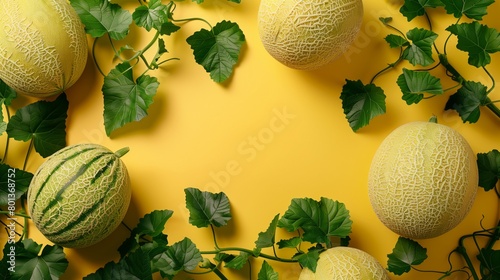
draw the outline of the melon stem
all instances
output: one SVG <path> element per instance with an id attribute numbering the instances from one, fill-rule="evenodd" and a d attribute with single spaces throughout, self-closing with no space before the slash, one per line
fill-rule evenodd
<path id="1" fill-rule="evenodd" d="M 114 153 L 117 157 L 121 158 L 124 155 L 129 152 L 130 148 L 129 150 L 129 147 L 125 147 L 123 148 L 122 148 L 118 150 Z"/>

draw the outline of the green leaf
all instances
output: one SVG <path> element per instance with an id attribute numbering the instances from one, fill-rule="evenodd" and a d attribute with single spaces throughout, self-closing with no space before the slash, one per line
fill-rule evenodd
<path id="1" fill-rule="evenodd" d="M 14 260 L 10 261 L 10 255 L 14 255 L 16 251 L 11 251 L 11 246 L 12 244 L 7 241 L 6 240 L 3 250 L 3 256 L 1 260 L 0 261 L 0 279 L 3 280 L 8 280 L 12 279 L 10 274 L 11 270 L 15 270 L 15 262 Z"/>
<path id="2" fill-rule="evenodd" d="M 164 22 L 168 22 L 169 18 L 169 10 L 166 5 L 162 4 L 161 0 L 150 0 L 147 6 L 143 5 L 138 6 L 133 13 L 132 17 L 137 26 L 142 27 L 149 31 L 153 28 L 160 31 Z"/>
<path id="3" fill-rule="evenodd" d="M 488 65 L 491 61 L 490 54 L 494 53 L 500 50 L 500 34 L 496 29 L 483 25 L 476 21 L 471 22 L 473 23 L 468 23 L 454 24 L 448 27 L 446 30 L 457 36 L 458 40 L 457 44 L 457 48 L 468 53 L 468 63 L 476 67 L 482 67 Z"/>
<path id="4" fill-rule="evenodd" d="M 48 279 L 57 280 L 65 272 L 68 266 L 68 261 L 67 261 L 62 247 L 56 245 L 54 246 L 47 245 L 43 247 L 35 242 L 31 239 L 24 239 L 24 240 L 15 244 L 16 258 L 16 267 L 15 272 L 11 273 L 12 279 Z"/>
<path id="5" fill-rule="evenodd" d="M 388 254 L 388 270 L 396 275 L 401 275 L 411 270 L 411 266 L 421 264 L 427 257 L 427 249 L 423 248 L 419 243 L 410 239 L 403 237 L 399 237 L 397 242 L 391 254 Z"/>
<path id="6" fill-rule="evenodd" d="M 369 123 L 373 118 L 386 112 L 385 95 L 381 88 L 372 84 L 365 85 L 359 80 L 356 81 L 346 80 L 346 84 L 343 86 L 341 95 L 342 105 L 345 114 L 351 128 L 355 131 L 369 124 Z"/>
<path id="7" fill-rule="evenodd" d="M 170 21 L 169 21 L 162 23 L 160 30 L 160 34 L 165 35 L 170 35 L 175 32 L 179 30 L 180 28 L 180 27 L 174 24 Z"/>
<path id="8" fill-rule="evenodd" d="M 392 48 L 396 48 L 408 46 L 410 45 L 410 42 L 403 37 L 398 35 L 393 34 L 389 34 L 384 38 L 387 43 L 389 43 L 390 47 Z"/>
<path id="9" fill-rule="evenodd" d="M 442 5 L 440 0 L 405 0 L 403 5 L 400 9 L 400 13 L 407 18 L 408 21 L 410 21 L 416 17 L 421 16 L 425 14 L 425 9 L 428 8 L 434 8 Z"/>
<path id="10" fill-rule="evenodd" d="M 158 236 L 162 239 L 164 239 L 164 245 L 168 244 L 166 236 L 161 233 L 165 230 L 165 225 L 169 218 L 173 215 L 173 211 L 169 210 L 155 210 L 143 216 L 139 221 L 136 227 L 132 230 L 129 238 L 125 240 L 122 244 L 118 249 L 122 257 L 128 253 L 132 251 L 140 245 L 139 241 L 142 236 L 146 235 L 154 238 Z M 160 243 L 162 241 L 156 240 Z"/>
<path id="11" fill-rule="evenodd" d="M 127 10 L 123 9 L 117 4 L 111 3 L 106 0 L 69 0 L 72 6 L 79 16 L 85 27 L 86 32 L 90 35 L 95 38 L 101 37 L 107 33 L 108 33 L 111 38 L 115 40 L 120 40 L 126 37 L 129 31 L 129 27 L 132 22 L 132 16 Z"/>
<path id="12" fill-rule="evenodd" d="M 435 95 L 439 95 L 443 93 L 442 85 L 439 78 L 432 76 L 429 72 L 425 71 L 416 71 L 403 68 L 403 73 L 398 77 L 397 82 L 403 94 L 403 100 L 405 100 L 408 105 L 415 104 L 419 103 L 424 97 L 424 93 L 429 93 Z"/>
<path id="13" fill-rule="evenodd" d="M 487 7 L 494 3 L 494 0 L 441 0 L 444 5 L 444 7 L 448 14 L 453 14 L 455 18 L 459 19 L 464 15 L 471 19 L 482 20 L 483 16 L 487 15 Z"/>
<path id="14" fill-rule="evenodd" d="M 446 104 L 445 110 L 452 109 L 457 111 L 464 123 L 465 122 L 473 123 L 477 122 L 480 116 L 480 107 L 488 104 L 488 100 L 487 95 L 488 94 L 486 86 L 485 86 L 478 82 L 466 81 L 459 90 L 455 94 L 451 95 Z"/>
<path id="15" fill-rule="evenodd" d="M 484 276 L 483 279 L 500 279 L 500 250 L 496 250 L 489 248 L 481 248 L 479 255 L 477 256 L 480 263 L 481 275 Z"/>
<path id="16" fill-rule="evenodd" d="M 147 111 L 153 102 L 153 98 L 156 94 L 159 84 L 157 78 L 146 75 L 141 75 L 134 81 L 133 72 L 129 63 L 125 62 L 116 66 L 104 79 L 102 90 L 104 97 L 104 121 L 106 133 L 108 136 L 115 130 L 133 121 L 138 121 L 147 116 Z"/>
<path id="17" fill-rule="evenodd" d="M 419 65 L 426 66 L 431 64 L 435 61 L 432 55 L 432 46 L 434 42 L 438 35 L 432 31 L 422 28 L 415 28 L 407 32 L 408 39 L 412 41 L 412 44 L 404 50 L 403 54 L 403 58 L 409 61 L 413 65 Z"/>
<path id="18" fill-rule="evenodd" d="M 106 280 L 110 279 L 145 280 L 152 280 L 152 272 L 150 264 L 150 259 L 147 253 L 140 248 L 130 254 L 121 258 L 118 263 L 112 262 L 108 262 L 104 267 L 100 268 L 94 273 L 90 274 L 83 278 L 85 280 Z"/>
<path id="19" fill-rule="evenodd" d="M 13 168 L 5 164 L 0 164 L 0 206 L 7 206 L 9 201 L 14 201 L 20 198 L 23 194 L 27 192 L 30 183 L 33 177 L 32 173 L 15 168 Z"/>
<path id="20" fill-rule="evenodd" d="M 15 91 L 6 84 L 0 78 L 0 99 L 3 100 L 0 105 L 3 104 L 9 106 L 11 105 L 11 101 L 17 97 L 17 95 Z"/>
<path id="21" fill-rule="evenodd" d="M 226 263 L 225 267 L 238 270 L 242 269 L 246 263 L 247 263 L 250 256 L 250 254 L 246 252 L 240 252 L 240 254 Z"/>
<path id="22" fill-rule="evenodd" d="M 7 126 L 7 133 L 9 137 L 19 141 L 25 141 L 33 140 L 35 150 L 43 157 L 49 156 L 60 149 L 66 146 L 66 124 L 67 112 L 69 104 L 65 94 L 63 92 L 52 102 L 41 100 L 18 109 L 14 116 L 12 116 Z"/>
<path id="23" fill-rule="evenodd" d="M 258 276 L 257 280 L 279 280 L 279 274 L 269 265 L 267 261 L 263 261 L 262 267 L 261 268 L 258 274 Z"/>
<path id="24" fill-rule="evenodd" d="M 321 250 L 318 250 L 315 249 L 311 250 L 307 251 L 309 252 L 293 257 L 297 259 L 299 263 L 302 267 L 310 269 L 312 272 L 316 272 L 317 264 Z"/>
<path id="25" fill-rule="evenodd" d="M 308 241 L 312 243 L 322 243 L 329 244 L 331 236 L 344 237 L 348 236 L 351 232 L 352 221 L 350 219 L 349 212 L 343 203 L 322 197 L 320 201 L 316 201 L 310 198 L 293 198 L 291 204 L 288 209 L 278 223 L 278 227 L 285 228 L 289 233 L 301 228 L 304 232 L 302 237 L 304 241 Z"/>
<path id="26" fill-rule="evenodd" d="M 283 239 L 277 242 L 278 246 L 278 248 L 282 249 L 283 248 L 295 248 L 302 242 L 302 238 L 298 237 L 293 237 L 289 239 Z"/>
<path id="27" fill-rule="evenodd" d="M 175 275 L 179 272 L 183 270 L 189 271 L 193 270 L 197 267 L 198 263 L 202 261 L 202 257 L 199 250 L 197 249 L 195 244 L 188 238 L 184 238 L 183 240 L 175 243 L 171 246 L 163 253 L 159 257 L 159 258 L 153 261 L 153 266 L 160 271 L 163 277 L 169 276 L 171 277 Z"/>
<path id="28" fill-rule="evenodd" d="M 204 191 L 203 192 L 194 188 L 185 188 L 186 206 L 190 212 L 189 223 L 199 228 L 211 225 L 218 227 L 224 226 L 231 219 L 230 206 L 227 196 L 223 193 L 216 193 L 216 194 Z"/>
<path id="29" fill-rule="evenodd" d="M 169 210 L 155 210 L 150 213 L 145 215 L 144 217 L 140 219 L 135 231 L 140 234 L 148 235 L 149 236 L 154 237 L 162 233 L 165 227 L 165 225 L 169 218 L 173 215 L 173 211 Z"/>
<path id="30" fill-rule="evenodd" d="M 279 214 L 277 214 L 273 219 L 269 226 L 265 232 L 261 232 L 258 234 L 258 238 L 255 242 L 257 248 L 264 248 L 271 247 L 273 246 L 275 242 L 276 230 L 279 218 Z"/>
<path id="31" fill-rule="evenodd" d="M 479 186 L 483 188 L 486 191 L 488 191 L 495 188 L 500 177 L 500 152 L 495 149 L 485 153 L 477 153 L 477 162 L 479 174 Z"/>
<path id="32" fill-rule="evenodd" d="M 245 37 L 242 31 L 237 24 L 229 21 L 223 21 L 218 23 L 210 30 L 202 29 L 187 38 L 187 43 L 191 46 L 196 62 L 204 67 L 205 70 L 210 73 L 210 77 L 216 82 L 220 83 L 226 80 L 232 74 L 234 66 L 238 61 L 241 48 L 245 41 Z"/>
<path id="33" fill-rule="evenodd" d="M 392 22 L 392 19 L 394 18 L 390 17 L 379 17 L 379 20 L 382 24 L 387 25 L 391 22 Z"/>

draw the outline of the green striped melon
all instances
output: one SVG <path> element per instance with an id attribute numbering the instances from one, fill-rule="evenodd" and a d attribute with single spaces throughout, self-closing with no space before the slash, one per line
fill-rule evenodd
<path id="1" fill-rule="evenodd" d="M 128 148 L 122 149 L 114 153 L 105 147 L 95 144 L 76 144 L 62 149 L 50 156 L 39 168 L 34 175 L 28 191 L 28 207 L 32 220 L 36 226 L 47 239 L 63 247 L 80 248 L 92 245 L 107 237 L 122 221 L 128 209 L 131 197 L 131 191 L 127 169 L 120 157 L 127 152 Z"/>

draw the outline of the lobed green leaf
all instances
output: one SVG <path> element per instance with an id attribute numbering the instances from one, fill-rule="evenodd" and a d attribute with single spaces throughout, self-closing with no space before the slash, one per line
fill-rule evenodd
<path id="1" fill-rule="evenodd" d="M 184 239 L 169 246 L 167 250 L 154 260 L 152 264 L 154 268 L 159 270 L 162 277 L 169 277 L 170 279 L 179 272 L 183 270 L 187 270 L 188 271 L 193 270 L 197 267 L 198 263 L 202 261 L 202 257 L 199 250 L 197 249 L 195 244 L 188 238 L 184 238 Z"/>
<path id="2" fill-rule="evenodd" d="M 319 259 L 319 255 L 321 252 L 321 250 L 310 250 L 306 253 L 298 255 L 295 257 L 298 261 L 299 263 L 302 267 L 310 269 L 312 272 L 316 272 L 317 264 L 317 263 Z"/>
<path id="3" fill-rule="evenodd" d="M 0 102 L 0 105 L 4 104 L 8 106 L 10 106 L 13 99 L 15 99 L 17 96 L 16 92 L 4 82 L 0 79 L 0 100 L 2 100 L 2 102 Z"/>
<path id="4" fill-rule="evenodd" d="M 469 23 L 454 24 L 448 27 L 446 30 L 457 36 L 458 40 L 457 44 L 457 48 L 468 53 L 468 63 L 473 66 L 478 67 L 482 67 L 491 63 L 491 59 L 490 54 L 500 51 L 500 33 L 495 29 L 482 24 L 476 21 Z"/>
<path id="5" fill-rule="evenodd" d="M 163 23 L 168 22 L 170 15 L 169 9 L 166 5 L 162 4 L 161 0 L 150 0 L 147 5 L 141 5 L 134 10 L 132 17 L 137 26 L 144 27 L 148 32 L 152 29 L 161 30 Z"/>
<path id="6" fill-rule="evenodd" d="M 7 206 L 9 201 L 9 197 L 12 193 L 10 188 L 13 187 L 15 191 L 14 192 L 14 200 L 19 199 L 22 195 L 26 193 L 29 187 L 31 181 L 33 177 L 33 174 L 27 171 L 21 170 L 22 169 L 13 168 L 6 164 L 0 164 L 0 206 Z M 8 170 L 16 170 L 13 172 Z"/>
<path id="7" fill-rule="evenodd" d="M 396 48 L 409 46 L 410 44 L 410 42 L 405 38 L 401 36 L 393 34 L 389 34 L 384 38 L 391 48 Z"/>
<path id="8" fill-rule="evenodd" d="M 86 32 L 90 35 L 95 38 L 101 37 L 107 33 L 113 40 L 120 40 L 126 37 L 129 31 L 129 27 L 132 22 L 132 17 L 130 13 L 117 4 L 111 3 L 106 0 L 69 0 L 72 6 L 79 16 L 85 27 Z"/>
<path id="9" fill-rule="evenodd" d="M 152 272 L 150 263 L 150 259 L 147 253 L 140 248 L 138 249 L 128 255 L 121 258 L 119 262 L 108 262 L 105 266 L 100 268 L 94 273 L 90 274 L 83 278 L 85 280 L 100 280 L 115 279 L 152 280 Z"/>
<path id="10" fill-rule="evenodd" d="M 445 110 L 452 109 L 457 111 L 463 121 L 473 123 L 477 122 L 480 116 L 480 107 L 488 104 L 488 96 L 487 87 L 478 82 L 467 81 L 463 83 L 461 88 L 454 94 L 450 96 L 445 106 Z"/>
<path id="11" fill-rule="evenodd" d="M 166 236 L 162 234 L 165 228 L 165 224 L 170 218 L 173 214 L 173 211 L 169 210 L 155 210 L 147 214 L 142 217 L 134 229 L 132 229 L 130 237 L 124 241 L 118 250 L 122 257 L 134 250 L 140 245 L 139 241 L 141 237 L 146 236 L 152 237 L 155 242 L 163 245 L 167 245 L 168 243 Z"/>
<path id="12" fill-rule="evenodd" d="M 147 116 L 147 111 L 153 102 L 153 98 L 156 94 L 159 84 L 157 78 L 146 75 L 140 75 L 135 82 L 131 65 L 127 62 L 116 65 L 104 79 L 102 90 L 104 97 L 104 122 L 106 133 L 109 136 L 112 132 L 130 122 L 138 121 Z"/>
<path id="13" fill-rule="evenodd" d="M 495 149 L 485 153 L 477 153 L 477 161 L 479 177 L 479 186 L 483 188 L 486 192 L 495 188 L 500 178 L 500 152 Z"/>
<path id="14" fill-rule="evenodd" d="M 210 30 L 202 29 L 187 38 L 187 43 L 191 46 L 196 62 L 204 67 L 214 81 L 220 83 L 226 80 L 232 74 L 234 66 L 238 61 L 242 45 L 245 41 L 245 37 L 242 31 L 237 24 L 229 21 L 223 21 L 218 23 Z"/>
<path id="15" fill-rule="evenodd" d="M 438 35 L 432 31 L 422 28 L 413 28 L 406 34 L 411 43 L 403 52 L 403 58 L 409 61 L 413 65 L 419 65 L 426 66 L 431 64 L 435 61 L 432 54 L 432 46 L 434 42 Z"/>
<path id="16" fill-rule="evenodd" d="M 248 261 L 249 257 L 251 256 L 249 253 L 245 252 L 240 252 L 240 254 L 233 258 L 228 262 L 225 265 L 225 267 L 238 270 L 241 270 Z"/>
<path id="17" fill-rule="evenodd" d="M 292 232 L 300 228 L 304 231 L 302 238 L 306 241 L 313 243 L 321 243 L 330 244 L 330 237 L 334 236 L 341 237 L 347 237 L 351 232 L 352 221 L 350 219 L 349 212 L 343 203 L 322 197 L 320 201 L 316 201 L 310 198 L 293 198 L 291 204 L 288 209 L 278 223 L 278 227 L 285 228 L 287 231 Z"/>
<path id="18" fill-rule="evenodd" d="M 415 104 L 419 103 L 424 97 L 424 93 L 427 93 L 435 95 L 439 95 L 443 93 L 442 85 L 441 84 L 440 79 L 432 75 L 428 72 L 424 71 L 417 71 L 411 70 L 404 68 L 402 74 L 397 78 L 397 83 L 401 90 L 403 94 L 403 100 L 405 100 L 408 105 Z"/>
<path id="19" fill-rule="evenodd" d="M 273 219 L 265 232 L 261 232 L 258 234 L 258 238 L 255 242 L 256 246 L 256 248 L 265 248 L 274 246 L 276 234 L 276 230 L 279 219 L 279 214 L 277 214 Z"/>
<path id="20" fill-rule="evenodd" d="M 369 124 L 369 123 L 373 118 L 386 112 L 385 95 L 383 89 L 373 84 L 369 84 L 365 85 L 359 80 L 356 81 L 346 80 L 346 84 L 343 86 L 341 94 L 342 106 L 347 119 L 352 130 L 355 131 Z"/>
<path id="21" fill-rule="evenodd" d="M 186 206 L 190 212 L 189 223 L 197 227 L 206 227 L 210 225 L 218 227 L 226 225 L 231 218 L 230 207 L 229 201 L 227 197 L 224 193 L 216 193 L 216 194 L 192 188 L 185 188 Z"/>
<path id="22" fill-rule="evenodd" d="M 43 246 L 30 239 L 25 239 L 20 242 L 15 243 L 16 261 L 16 271 L 11 273 L 11 279 L 50 279 L 55 280 L 59 279 L 66 270 L 68 266 L 68 262 L 61 246 L 53 245 L 55 246 L 47 245 Z"/>
<path id="23" fill-rule="evenodd" d="M 69 104 L 67 99 L 65 93 L 61 93 L 54 101 L 49 101 L 41 100 L 30 104 L 17 110 L 14 116 L 11 117 L 6 130 L 9 137 L 19 141 L 26 141 L 33 140 L 35 150 L 43 157 L 47 157 L 62 148 L 66 146 L 66 121 Z"/>
<path id="24" fill-rule="evenodd" d="M 286 248 L 295 248 L 299 245 L 300 245 L 303 240 L 299 237 L 293 237 L 289 239 L 283 239 L 277 242 L 278 246 L 279 249 Z"/>
<path id="25" fill-rule="evenodd" d="M 400 13 L 407 18 L 408 22 L 412 20 L 416 17 L 424 15 L 426 11 L 426 8 L 435 8 L 439 6 L 443 6 L 440 0 L 405 0 L 403 5 L 400 9 Z"/>
<path id="26" fill-rule="evenodd" d="M 419 243 L 408 238 L 403 237 L 399 237 L 395 246 L 391 254 L 388 254 L 388 270 L 396 275 L 401 275 L 411 270 L 411 266 L 421 264 L 427 257 L 427 249 L 423 248 Z"/>
<path id="27" fill-rule="evenodd" d="M 483 276 L 483 279 L 500 279 L 500 250 L 489 248 L 481 248 L 481 249 L 477 257 L 480 262 L 481 276 Z"/>
<path id="28" fill-rule="evenodd" d="M 459 19 L 464 15 L 471 19 L 482 20 L 483 16 L 487 15 L 487 7 L 494 3 L 494 0 L 441 0 L 447 13 L 449 14 L 453 14 L 455 18 Z"/>
<path id="29" fill-rule="evenodd" d="M 263 261 L 263 263 L 257 277 L 258 277 L 257 280 L 279 280 L 279 276 L 278 272 L 274 271 L 274 269 L 269 265 L 267 261 Z"/>

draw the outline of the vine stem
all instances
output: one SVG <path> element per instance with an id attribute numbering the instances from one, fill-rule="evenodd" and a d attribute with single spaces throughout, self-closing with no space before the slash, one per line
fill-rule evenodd
<path id="1" fill-rule="evenodd" d="M 459 243 L 460 244 L 459 246 L 456 250 L 464 259 L 466 263 L 466 264 L 469 268 L 471 273 L 471 276 L 476 280 L 480 280 L 480 279 L 477 274 L 477 273 L 474 268 L 473 264 L 469 256 L 468 256 L 466 248 L 463 245 L 463 243 L 464 237 L 461 237 Z"/>
<path id="2" fill-rule="evenodd" d="M 33 148 L 34 143 L 33 138 L 30 141 L 30 142 L 25 158 L 23 165 L 23 170 L 26 170 L 27 163 L 30 155 Z"/>
<path id="3" fill-rule="evenodd" d="M 7 157 L 9 145 L 9 137 L 7 137 L 5 146 L 4 155 L 1 161 L 1 163 L 5 163 Z M 5 103 L 4 105 L 6 110 L 7 118 L 8 122 L 10 119 L 10 113 L 7 105 Z"/>
<path id="4" fill-rule="evenodd" d="M 204 254 L 217 254 L 221 252 L 235 251 L 249 253 L 247 254 L 254 255 L 254 251 L 245 248 L 235 247 L 226 247 L 224 248 L 217 248 L 216 250 L 210 251 L 202 251 L 199 253 Z M 261 253 L 257 256 L 264 258 L 265 259 L 289 263 L 295 263 L 299 261 L 292 259 L 285 259 L 281 258 L 271 255 Z"/>
<path id="5" fill-rule="evenodd" d="M 13 212 L 2 210 L 1 212 L 0 210 L 0 214 L 9 215 L 13 214 L 15 216 L 22 217 L 27 219 L 31 219 L 31 217 L 27 214 L 22 213 L 18 212 Z"/>
<path id="6" fill-rule="evenodd" d="M 464 84 L 465 80 L 462 76 L 449 62 L 446 54 L 439 54 L 439 60 L 441 63 L 445 68 L 451 75 L 452 80 L 456 81 L 460 84 Z M 492 111 L 496 116 L 500 118 L 500 108 L 498 108 L 487 96 L 486 98 L 486 107 Z M 494 79 L 492 87 L 489 91 L 491 91 L 493 88 L 495 84 Z M 490 73 L 485 69 L 486 73 L 491 77 Z"/>
<path id="7" fill-rule="evenodd" d="M 204 259 L 201 265 L 199 266 L 202 268 L 206 268 L 211 270 L 209 272 L 213 272 L 214 273 L 222 280 L 228 280 L 228 278 L 219 270 L 215 264 L 214 264 L 209 260 L 205 258 Z M 203 274 L 194 272 L 187 271 L 188 273 L 193 274 Z M 204 274 L 208 272 L 202 272 Z"/>

